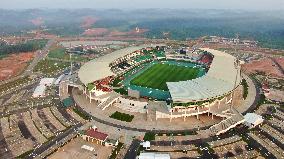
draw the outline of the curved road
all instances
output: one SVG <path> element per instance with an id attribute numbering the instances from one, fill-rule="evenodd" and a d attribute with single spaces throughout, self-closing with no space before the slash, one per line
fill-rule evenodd
<path id="1" fill-rule="evenodd" d="M 75 101 L 78 108 L 80 110 L 86 114 L 88 114 L 92 119 L 93 120 L 100 123 L 114 127 L 116 127 L 122 129 L 134 131 L 145 132 L 163 133 L 172 132 L 177 133 L 187 131 L 196 131 L 198 130 L 197 128 L 191 129 L 187 129 L 174 131 L 170 130 L 149 130 L 145 129 L 137 128 L 132 127 L 124 126 L 117 124 L 106 121 L 96 117 L 90 114 L 81 107 L 80 108 L 80 104 Z M 257 104 L 260 99 L 260 93 L 261 89 L 258 84 L 254 79 L 251 80 L 253 81 L 256 91 L 256 95 L 253 102 L 249 108 L 241 114 L 243 114 L 243 115 L 249 112 L 252 112 L 257 106 Z M 199 130 L 204 130 L 208 129 L 211 126 L 205 126 L 207 127 L 203 127 L 199 128 Z"/>
<path id="2" fill-rule="evenodd" d="M 248 76 L 248 79 L 249 77 L 252 81 L 254 85 L 256 91 L 256 95 L 253 102 L 246 111 L 243 112 L 242 115 L 245 115 L 246 113 L 253 112 L 253 109 L 254 111 L 257 107 L 258 106 L 258 102 L 260 99 L 261 93 L 260 95 L 261 91 L 261 87 L 259 83 L 254 79 Z"/>

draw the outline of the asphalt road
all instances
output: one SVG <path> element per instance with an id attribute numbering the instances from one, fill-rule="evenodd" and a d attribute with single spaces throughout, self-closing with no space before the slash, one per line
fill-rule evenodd
<path id="1" fill-rule="evenodd" d="M 37 156 L 41 154 L 50 148 L 57 145 L 58 146 L 60 146 L 56 143 L 60 143 L 61 140 L 72 134 L 77 134 L 76 129 L 82 126 L 83 124 L 81 123 L 79 124 L 78 124 L 60 134 L 56 136 L 55 137 L 55 138 L 48 142 L 35 149 L 31 155 L 27 157 L 27 159 L 31 159 L 34 157 L 32 156 Z"/>
<path id="2" fill-rule="evenodd" d="M 11 151 L 8 147 L 8 145 L 3 134 L 1 126 L 1 122 L 0 125 L 0 159 L 6 159 L 13 158 L 12 152 Z"/>
<path id="3" fill-rule="evenodd" d="M 140 141 L 136 139 L 134 140 L 133 140 L 128 150 L 127 151 L 126 156 L 125 154 L 124 159 L 135 159 L 137 155 L 136 156 L 137 152 L 137 151 L 140 145 Z"/>
<path id="4" fill-rule="evenodd" d="M 253 82 L 256 90 L 256 95 L 254 100 L 252 104 L 246 111 L 241 114 L 244 115 L 250 112 L 251 112 L 256 109 L 256 108 L 258 104 L 258 102 L 260 99 L 261 93 L 260 95 L 261 91 L 261 88 L 259 84 L 258 84 L 256 80 L 250 77 Z"/>
<path id="5" fill-rule="evenodd" d="M 54 39 L 50 39 L 47 43 L 45 47 L 43 49 L 36 52 L 36 56 L 30 64 L 26 69 L 22 75 L 23 76 L 31 75 L 34 67 L 36 66 L 39 61 L 46 57 L 49 51 L 49 48 L 54 44 L 56 40 Z"/>

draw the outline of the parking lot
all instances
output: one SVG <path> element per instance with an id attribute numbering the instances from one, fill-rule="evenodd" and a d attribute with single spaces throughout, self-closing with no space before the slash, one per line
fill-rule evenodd
<path id="1" fill-rule="evenodd" d="M 96 144 L 89 142 L 86 141 L 79 137 L 74 139 L 73 140 L 64 146 L 59 149 L 59 150 L 49 157 L 47 158 L 52 159 L 57 159 L 61 158 L 76 159 L 80 158 L 89 159 L 87 158 L 94 159 L 106 159 L 110 155 L 112 151 L 112 147 L 107 147 Z M 90 146 L 94 148 L 94 151 L 90 151 L 85 149 L 80 148 L 84 145 Z"/>

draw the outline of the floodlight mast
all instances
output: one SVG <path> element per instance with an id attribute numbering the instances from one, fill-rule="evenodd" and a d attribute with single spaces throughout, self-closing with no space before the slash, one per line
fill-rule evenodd
<path id="1" fill-rule="evenodd" d="M 70 55 L 70 65 L 71 63 L 70 70 L 70 75 L 72 75 L 73 64 L 72 61 L 72 53 L 68 54 Z"/>
<path id="2" fill-rule="evenodd" d="M 73 64 L 72 61 L 72 53 L 73 52 L 69 51 L 70 65 L 70 75 L 72 75 Z M 71 50 L 71 44 L 70 42 L 70 47 L 69 47 Z"/>

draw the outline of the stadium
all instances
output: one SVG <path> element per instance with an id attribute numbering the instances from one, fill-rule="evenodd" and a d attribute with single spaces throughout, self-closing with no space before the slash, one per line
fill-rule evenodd
<path id="1" fill-rule="evenodd" d="M 90 102 L 94 101 L 99 102 L 98 107 L 103 110 L 117 103 L 125 103 L 119 108 L 132 112 L 148 112 L 154 109 L 156 120 L 163 118 L 169 118 L 171 120 L 175 118 L 184 118 L 192 116 L 198 117 L 202 114 L 206 114 L 219 117 L 229 119 L 229 121 L 224 120 L 224 122 L 229 122 L 228 126 L 219 128 L 222 130 L 243 122 L 243 118 L 236 110 L 229 107 L 232 100 L 232 93 L 241 81 L 240 70 L 237 60 L 232 56 L 223 52 L 206 48 L 193 50 L 192 52 L 186 55 L 169 53 L 167 46 L 163 45 L 152 46 L 143 45 L 122 49 L 98 58 L 91 61 L 82 66 L 78 73 L 79 79 L 84 84 L 83 93 Z M 147 101 L 164 101 L 164 105 L 155 106 L 155 108 L 148 107 Z M 212 131 L 221 132 L 217 129 L 212 127 Z"/>
<path id="2" fill-rule="evenodd" d="M 127 94 L 128 89 L 139 91 L 140 96 L 160 100 L 171 100 L 175 103 L 183 103 L 205 101 L 221 97 L 231 92 L 240 82 L 240 78 L 237 73 L 238 69 L 235 65 L 235 58 L 228 54 L 219 51 L 208 49 L 201 49 L 196 57 L 165 55 L 164 47 L 139 46 L 141 47 L 132 47 L 120 50 L 86 63 L 80 70 L 78 74 L 81 81 L 89 91 L 96 90 L 97 95 L 112 91 L 111 86 L 118 87 L 117 83 L 119 82 L 123 85 L 122 89 L 115 89 Z M 111 85 L 112 82 L 116 84 Z"/>

